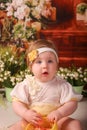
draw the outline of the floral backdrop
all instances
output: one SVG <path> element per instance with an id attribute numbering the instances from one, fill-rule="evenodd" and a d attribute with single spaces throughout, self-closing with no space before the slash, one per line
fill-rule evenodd
<path id="1" fill-rule="evenodd" d="M 4 0 L 5 1 L 2 1 L 0 5 L 0 9 L 6 11 L 6 15 L 7 17 L 2 20 L 2 24 L 3 28 L 2 32 L 5 34 L 2 33 L 2 40 L 5 40 L 7 38 L 17 40 L 19 38 L 25 40 L 33 40 L 37 38 L 38 36 L 38 34 L 41 29 L 45 29 L 45 22 L 46 24 L 51 21 L 55 21 L 56 19 L 56 8 L 54 7 L 52 7 L 52 1 L 50 0 L 6 0 L 8 1 Z"/>

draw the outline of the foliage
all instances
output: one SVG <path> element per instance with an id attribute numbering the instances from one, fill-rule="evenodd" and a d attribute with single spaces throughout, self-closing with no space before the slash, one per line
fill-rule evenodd
<path id="1" fill-rule="evenodd" d="M 13 46 L 4 46 L 0 45 L 0 83 L 2 86 L 6 86 L 11 88 L 15 86 L 17 82 L 19 82 L 23 80 L 27 72 L 28 74 L 29 72 L 29 70 L 27 70 L 27 67 L 25 59 L 25 54 L 23 53 L 22 52 L 20 56 L 18 55 L 17 54 L 16 49 L 14 53 Z"/>
<path id="2" fill-rule="evenodd" d="M 25 26 L 23 22 L 20 23 L 19 21 L 18 23 L 14 25 L 13 31 L 13 35 L 14 39 L 18 39 L 18 38 L 30 40 L 35 40 L 36 38 L 36 36 L 37 32 L 35 28 L 27 26 Z"/>
<path id="3" fill-rule="evenodd" d="M 65 68 L 60 67 L 58 71 L 58 75 L 62 76 L 63 78 L 67 80 L 71 85 L 72 83 L 72 86 L 79 86 L 83 85 L 83 87 L 86 83 L 87 85 L 87 68 L 77 67 L 79 68 L 75 67 Z"/>
<path id="4" fill-rule="evenodd" d="M 77 13 L 84 14 L 86 9 L 87 9 L 87 4 L 85 3 L 81 3 L 79 4 L 78 4 L 76 9 Z"/>

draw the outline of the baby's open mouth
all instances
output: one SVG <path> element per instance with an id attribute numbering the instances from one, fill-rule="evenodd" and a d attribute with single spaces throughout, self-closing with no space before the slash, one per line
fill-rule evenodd
<path id="1" fill-rule="evenodd" d="M 41 74 L 46 75 L 48 74 L 48 72 L 44 72 Z"/>

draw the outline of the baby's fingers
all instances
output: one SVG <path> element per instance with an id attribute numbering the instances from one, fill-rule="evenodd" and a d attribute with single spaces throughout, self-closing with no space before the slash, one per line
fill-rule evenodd
<path id="1" fill-rule="evenodd" d="M 31 121 L 32 124 L 36 126 L 38 126 L 38 125 L 41 120 L 42 119 L 38 117 L 34 117 Z"/>

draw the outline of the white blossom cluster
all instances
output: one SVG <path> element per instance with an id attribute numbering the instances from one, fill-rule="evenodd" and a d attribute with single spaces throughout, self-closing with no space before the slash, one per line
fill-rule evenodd
<path id="1" fill-rule="evenodd" d="M 62 78 L 67 80 L 68 81 L 74 86 L 76 85 L 77 86 L 87 84 L 87 68 L 78 67 L 77 69 L 76 67 L 66 68 L 60 67 L 57 74 L 62 77 Z"/>
<path id="2" fill-rule="evenodd" d="M 7 15 L 9 16 L 13 16 L 18 19 L 21 20 L 28 18 L 28 19 L 32 20 L 32 16 L 33 17 L 39 20 L 39 18 L 40 20 L 43 15 L 45 18 L 49 18 L 50 15 L 51 17 L 51 6 L 52 5 L 48 6 L 48 2 L 50 5 L 51 1 L 52 0 L 12 0 L 12 1 L 11 3 L 7 3 Z"/>
<path id="3" fill-rule="evenodd" d="M 24 64 L 23 61 L 22 57 L 17 57 L 14 53 L 9 51 L 8 46 L 6 51 L 6 48 L 4 52 L 3 49 L 4 51 L 4 47 L 2 50 L 0 47 L 0 85 L 2 85 L 2 87 L 6 85 L 9 87 L 14 87 L 16 84 L 24 79 L 25 75 L 30 73 L 29 69 L 28 71 L 26 66 L 25 68 L 24 66 L 24 69 L 21 70 L 21 66 L 23 68 Z"/>

